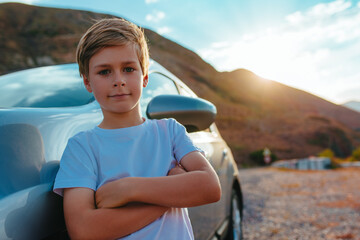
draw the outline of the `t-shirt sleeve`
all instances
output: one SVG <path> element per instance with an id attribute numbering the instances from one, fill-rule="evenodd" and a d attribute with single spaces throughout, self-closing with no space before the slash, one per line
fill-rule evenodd
<path id="1" fill-rule="evenodd" d="M 200 148 L 196 147 L 186 131 L 185 127 L 179 123 L 174 119 L 169 119 L 170 123 L 170 126 L 172 126 L 172 132 L 173 134 L 172 139 L 172 143 L 174 155 L 177 162 L 180 162 L 183 157 L 189 153 L 195 151 L 203 152 Z"/>
<path id="2" fill-rule="evenodd" d="M 88 148 L 72 137 L 68 142 L 60 162 L 60 167 L 55 180 L 54 188 L 54 192 L 62 196 L 64 188 L 83 187 L 93 189 L 95 192 L 97 184 L 97 173 L 96 164 L 94 164 L 94 157 L 90 153 Z"/>

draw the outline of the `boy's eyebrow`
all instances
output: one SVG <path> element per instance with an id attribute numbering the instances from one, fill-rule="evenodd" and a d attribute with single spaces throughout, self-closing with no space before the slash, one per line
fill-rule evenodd
<path id="1" fill-rule="evenodd" d="M 94 66 L 94 68 L 96 68 L 109 67 L 113 65 L 111 64 L 109 64 L 105 63 L 103 64 L 99 64 Z M 122 65 L 135 64 L 138 62 L 136 61 L 124 61 L 126 62 L 121 62 Z"/>

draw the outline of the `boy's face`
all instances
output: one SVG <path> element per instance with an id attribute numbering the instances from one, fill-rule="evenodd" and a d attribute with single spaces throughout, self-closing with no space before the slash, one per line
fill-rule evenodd
<path id="1" fill-rule="evenodd" d="M 147 86 L 148 76 L 143 76 L 142 70 L 133 44 L 126 44 L 128 45 L 107 47 L 96 53 L 89 61 L 89 72 L 88 77 L 84 76 L 84 84 L 89 92 L 93 92 L 94 96 L 99 103 L 105 116 L 108 113 L 123 113 L 134 112 L 135 114 L 139 113 L 139 102 L 142 92 L 142 88 Z"/>

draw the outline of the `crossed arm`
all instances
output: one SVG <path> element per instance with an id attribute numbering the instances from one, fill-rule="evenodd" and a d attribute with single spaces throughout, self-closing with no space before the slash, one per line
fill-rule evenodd
<path id="1" fill-rule="evenodd" d="M 73 188 L 64 190 L 64 208 L 65 218 L 69 234 L 74 239 L 112 239 L 122 237 L 134 232 L 146 226 L 161 216 L 171 207 L 189 207 L 196 206 L 218 201 L 221 195 L 221 191 L 219 182 L 216 173 L 204 157 L 198 152 L 191 152 L 181 159 L 181 164 L 184 170 L 178 167 L 169 172 L 169 176 L 149 178 L 131 177 L 118 180 L 108 183 L 99 188 L 95 194 L 93 190 L 85 188 Z"/>

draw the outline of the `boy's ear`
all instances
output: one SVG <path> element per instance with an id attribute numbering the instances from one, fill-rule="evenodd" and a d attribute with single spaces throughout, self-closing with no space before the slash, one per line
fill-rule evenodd
<path id="1" fill-rule="evenodd" d="M 143 87 L 145 88 L 147 86 L 148 82 L 148 75 L 145 75 L 143 81 Z"/>
<path id="2" fill-rule="evenodd" d="M 87 89 L 87 91 L 91 93 L 92 91 L 89 80 L 88 79 L 85 75 L 81 76 L 83 77 L 83 81 L 86 89 Z"/>

